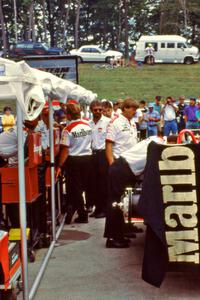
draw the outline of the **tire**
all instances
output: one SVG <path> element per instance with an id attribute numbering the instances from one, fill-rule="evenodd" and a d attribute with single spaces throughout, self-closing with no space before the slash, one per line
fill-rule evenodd
<path id="1" fill-rule="evenodd" d="M 84 60 L 80 57 L 76 58 L 78 59 L 78 63 L 82 63 L 83 61 Z"/>
<path id="2" fill-rule="evenodd" d="M 109 64 L 105 66 L 105 69 L 108 70 L 114 69 L 114 66 L 113 66 Z"/>
<path id="3" fill-rule="evenodd" d="M 94 70 L 98 70 L 102 67 L 101 66 L 100 64 L 97 64 L 93 65 L 93 67 Z"/>
<path id="4" fill-rule="evenodd" d="M 110 59 L 113 57 L 106 57 L 105 60 L 106 63 L 110 63 Z"/>
<path id="5" fill-rule="evenodd" d="M 186 57 L 184 60 L 184 64 L 189 65 L 193 64 L 194 62 L 193 58 L 191 57 Z"/>

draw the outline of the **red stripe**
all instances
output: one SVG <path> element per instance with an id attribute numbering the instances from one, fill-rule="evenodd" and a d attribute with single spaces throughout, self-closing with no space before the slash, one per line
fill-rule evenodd
<path id="1" fill-rule="evenodd" d="M 78 125 L 82 125 L 80 124 L 84 125 L 88 125 L 86 126 L 90 127 L 89 124 L 86 123 L 82 121 L 76 121 L 78 122 L 74 122 L 68 125 L 65 129 L 66 130 L 69 132 L 71 132 L 72 129 Z"/>

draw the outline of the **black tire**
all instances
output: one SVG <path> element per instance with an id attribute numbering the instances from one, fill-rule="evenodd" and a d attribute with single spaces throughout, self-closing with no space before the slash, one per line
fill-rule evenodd
<path id="1" fill-rule="evenodd" d="M 191 57 L 186 57 L 184 60 L 184 64 L 189 65 L 193 64 L 194 62 L 193 58 Z"/>
<path id="2" fill-rule="evenodd" d="M 110 59 L 113 57 L 106 57 L 105 60 L 106 63 L 110 63 Z"/>
<path id="3" fill-rule="evenodd" d="M 78 63 L 82 63 L 83 61 L 84 60 L 80 57 L 78 57 Z"/>

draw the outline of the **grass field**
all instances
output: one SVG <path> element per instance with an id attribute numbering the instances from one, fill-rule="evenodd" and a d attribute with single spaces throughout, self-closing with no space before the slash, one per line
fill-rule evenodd
<path id="1" fill-rule="evenodd" d="M 105 98 L 111 100 L 115 100 L 119 98 L 123 98 L 130 96 L 138 100 L 145 99 L 148 101 L 152 101 L 156 95 L 160 95 L 164 98 L 167 96 L 172 96 L 176 98 L 181 95 L 188 97 L 192 95 L 200 98 L 200 64 L 190 65 L 191 66 L 183 65 L 158 65 L 152 66 L 144 65 L 140 67 L 132 67 L 124 68 L 120 67 L 116 69 L 108 70 L 105 69 L 93 70 L 93 64 L 79 64 L 79 84 L 88 89 L 89 89 L 98 94 L 99 99 Z"/>
<path id="2" fill-rule="evenodd" d="M 192 66 L 180 65 L 161 65 L 150 66 L 144 65 L 140 67 L 132 67 L 124 68 L 120 67 L 116 69 L 110 70 L 103 69 L 97 70 L 93 70 L 93 64 L 79 64 L 79 84 L 88 89 L 98 94 L 99 99 L 105 98 L 111 100 L 116 100 L 119 98 L 124 98 L 128 96 L 138 100 L 145 99 L 148 101 L 152 101 L 156 95 L 160 95 L 164 98 L 167 96 L 172 96 L 176 98 L 180 95 L 185 95 L 186 97 L 193 96 L 200 98 L 200 64 L 190 65 Z M 3 107 L 8 104 L 12 106 L 15 112 L 15 106 L 12 102 L 8 103 L 2 102 L 0 105 L 0 112 L 2 112 Z"/>

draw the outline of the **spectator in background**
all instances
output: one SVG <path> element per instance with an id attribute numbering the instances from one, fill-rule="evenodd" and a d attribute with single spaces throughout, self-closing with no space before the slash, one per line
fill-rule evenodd
<path id="1" fill-rule="evenodd" d="M 150 110 L 146 113 L 145 120 L 147 123 L 147 133 L 148 137 L 152 136 L 156 136 L 158 135 L 158 131 L 157 122 L 161 121 L 160 120 L 160 116 L 158 112 L 156 111 L 154 111 L 154 105 L 153 103 L 149 103 L 148 107 L 149 109 Z"/>
<path id="2" fill-rule="evenodd" d="M 197 109 L 196 102 L 196 98 L 194 97 L 190 97 L 190 101 L 189 105 L 185 107 L 184 111 L 186 126 L 187 129 L 197 129 L 199 125 L 196 116 L 196 112 L 198 108 Z"/>
<path id="3" fill-rule="evenodd" d="M 108 118 L 112 118 L 113 108 L 113 106 L 111 102 L 106 100 L 107 101 L 103 101 L 102 103 L 103 115 Z"/>
<path id="4" fill-rule="evenodd" d="M 62 122 L 63 118 L 65 117 L 66 111 L 66 104 L 62 103 L 60 103 L 60 109 L 56 110 L 54 113 L 54 117 L 55 121 L 59 123 Z"/>
<path id="5" fill-rule="evenodd" d="M 143 115 L 141 110 L 140 109 L 139 107 L 136 111 L 135 115 L 134 116 L 131 121 L 132 121 L 136 124 L 137 128 L 137 132 L 139 132 L 139 127 L 142 121 L 142 117 Z"/>
<path id="6" fill-rule="evenodd" d="M 184 96 L 180 96 L 179 99 L 178 106 L 177 104 L 178 108 L 177 113 L 177 118 L 178 132 L 179 132 L 184 129 L 185 129 L 185 124 L 184 113 L 184 109 L 185 109 L 187 105 L 184 103 L 185 99 L 185 97 Z"/>
<path id="7" fill-rule="evenodd" d="M 177 134 L 178 127 L 177 129 L 176 113 L 178 109 L 177 105 L 175 104 L 175 100 L 171 97 L 170 96 L 166 98 L 166 101 L 162 110 L 162 112 L 164 119 L 164 136 L 169 136 L 171 131 L 173 135 Z"/>
<path id="8" fill-rule="evenodd" d="M 198 101 L 197 106 L 196 116 L 198 124 L 198 128 L 200 128 L 200 101 Z"/>
<path id="9" fill-rule="evenodd" d="M 158 129 L 158 133 L 161 134 L 163 126 L 164 126 L 163 121 L 163 119 L 161 113 L 163 105 L 162 105 L 161 101 L 162 97 L 158 95 L 155 98 L 154 107 L 154 111 L 157 111 L 159 113 L 160 117 L 160 121 L 158 122 L 157 123 Z"/>
<path id="10" fill-rule="evenodd" d="M 145 139 L 147 136 L 147 122 L 145 120 L 146 115 L 148 111 L 148 108 L 146 106 L 146 102 L 145 100 L 141 100 L 139 103 L 139 108 L 142 114 L 141 119 L 141 121 L 139 125 L 140 137 L 141 140 Z"/>
<path id="11" fill-rule="evenodd" d="M 3 129 L 5 132 L 12 128 L 15 124 L 15 120 L 13 115 L 11 114 L 12 110 L 11 107 L 7 106 L 5 107 L 4 108 L 4 116 L 3 114 L 2 118 L 1 122 L 2 120 Z"/>
<path id="12" fill-rule="evenodd" d="M 155 60 L 154 54 L 155 50 L 152 44 L 148 44 L 148 45 L 145 50 L 147 57 L 147 62 L 149 65 L 153 65 Z"/>

